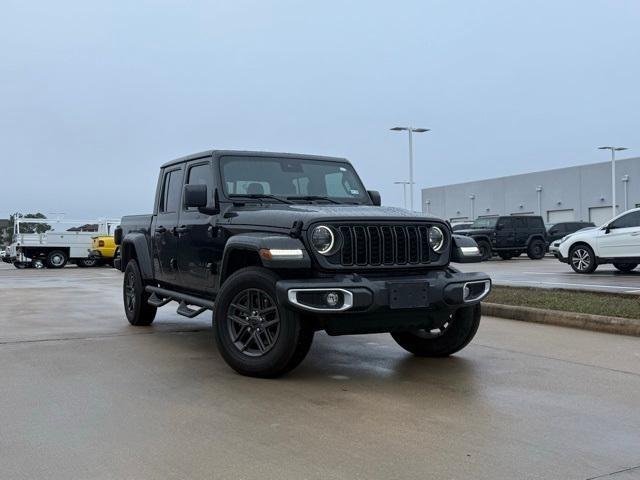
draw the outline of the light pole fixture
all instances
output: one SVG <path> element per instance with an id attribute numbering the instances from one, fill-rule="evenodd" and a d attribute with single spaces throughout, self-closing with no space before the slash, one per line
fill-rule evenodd
<path id="1" fill-rule="evenodd" d="M 425 213 L 429 214 L 430 212 L 430 208 L 431 202 L 428 198 L 425 202 L 426 207 L 426 211 Z"/>
<path id="2" fill-rule="evenodd" d="M 627 174 L 622 177 L 622 181 L 624 186 L 624 211 L 626 211 L 629 209 L 628 206 L 628 186 L 629 178 L 630 178 L 628 174 Z"/>
<path id="3" fill-rule="evenodd" d="M 409 147 L 409 185 L 410 199 L 409 206 L 411 211 L 415 210 L 414 209 L 414 196 L 413 187 L 414 183 L 413 172 L 413 146 L 412 133 L 422 133 L 430 131 L 430 129 L 422 128 L 415 128 L 410 126 L 408 127 L 394 127 L 389 130 L 394 131 L 408 131 Z"/>
<path id="4" fill-rule="evenodd" d="M 625 147 L 606 146 L 602 146 L 597 149 L 606 150 L 611 150 L 611 156 L 612 168 L 611 172 L 612 178 L 612 217 L 616 217 L 616 189 L 615 166 L 615 151 L 621 151 L 629 149 Z"/>
<path id="5" fill-rule="evenodd" d="M 393 183 L 399 186 L 399 184 L 403 185 L 403 202 L 405 210 L 407 208 L 406 189 L 407 185 L 408 185 L 412 182 L 406 181 L 397 181 Z"/>

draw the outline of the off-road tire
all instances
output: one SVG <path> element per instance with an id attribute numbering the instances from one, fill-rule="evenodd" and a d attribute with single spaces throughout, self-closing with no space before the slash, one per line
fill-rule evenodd
<path id="1" fill-rule="evenodd" d="M 228 365 L 242 375 L 265 378 L 272 378 L 280 376 L 294 369 L 306 356 L 311 346 L 314 334 L 313 328 L 303 322 L 300 314 L 286 308 L 277 301 L 275 284 L 280 279 L 275 273 L 262 267 L 248 267 L 239 270 L 226 279 L 216 298 L 213 320 L 214 333 L 219 352 Z M 279 321 L 278 331 L 267 352 L 254 354 L 260 356 L 250 356 L 248 350 L 242 352 L 237 344 L 242 342 L 232 338 L 232 329 L 237 323 L 238 316 L 230 314 L 234 300 L 242 296 L 245 292 L 259 292 L 269 305 L 267 309 L 276 314 Z M 246 340 L 255 343 L 255 335 L 264 335 L 264 327 L 262 332 L 253 325 L 247 325 L 244 340 L 254 335 L 254 341 Z M 250 313 L 251 308 L 242 306 Z M 262 313 L 258 313 L 256 317 L 262 317 Z"/>
<path id="2" fill-rule="evenodd" d="M 486 241 L 484 240 L 478 240 L 477 243 L 478 248 L 480 252 L 482 262 L 490 259 L 492 255 L 491 245 Z"/>
<path id="3" fill-rule="evenodd" d="M 466 346 L 474 337 L 478 329 L 481 317 L 481 304 L 460 308 L 453 315 L 448 326 L 441 335 L 429 339 L 424 330 L 415 331 L 397 332 L 390 333 L 392 337 L 401 347 L 417 356 L 424 357 L 445 357 L 454 354 Z"/>
<path id="4" fill-rule="evenodd" d="M 68 258 L 65 252 L 58 250 L 54 250 L 47 255 L 46 264 L 48 268 L 63 268 L 66 264 L 68 262 Z"/>
<path id="5" fill-rule="evenodd" d="M 150 305 L 147 302 L 150 295 L 145 290 L 145 286 L 137 261 L 133 259 L 128 262 L 124 273 L 123 284 L 123 300 L 125 313 L 130 324 L 136 326 L 148 326 L 154 321 L 156 314 L 157 308 Z"/>
<path id="6" fill-rule="evenodd" d="M 537 260 L 541 259 L 545 256 L 545 252 L 546 248 L 545 244 L 542 240 L 538 239 L 533 239 L 529 244 L 527 250 L 527 255 L 530 259 Z"/>
<path id="7" fill-rule="evenodd" d="M 638 265 L 637 263 L 622 263 L 614 262 L 613 265 L 616 269 L 622 272 L 628 273 L 635 269 Z"/>
<path id="8" fill-rule="evenodd" d="M 568 260 L 571 267 L 577 273 L 591 273 L 595 271 L 598 265 L 596 257 L 591 247 L 585 244 L 579 244 L 571 247 Z M 578 261 L 582 258 L 582 262 Z"/>

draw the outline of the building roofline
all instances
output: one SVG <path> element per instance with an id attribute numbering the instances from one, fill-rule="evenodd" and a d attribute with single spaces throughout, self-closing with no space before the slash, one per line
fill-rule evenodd
<path id="1" fill-rule="evenodd" d="M 449 184 L 437 185 L 421 188 L 420 191 L 425 190 L 439 188 L 445 188 L 457 186 L 462 186 L 468 184 L 480 182 L 485 182 L 495 180 L 500 180 L 504 179 L 530 175 L 541 174 L 552 172 L 557 172 L 563 170 L 577 169 L 599 165 L 607 165 L 611 163 L 610 161 L 606 161 L 602 162 L 597 162 L 549 169 L 515 174 L 496 177 L 484 178 L 462 182 Z M 616 159 L 616 164 L 627 161 L 640 160 L 640 157 L 630 157 L 624 158 Z"/>

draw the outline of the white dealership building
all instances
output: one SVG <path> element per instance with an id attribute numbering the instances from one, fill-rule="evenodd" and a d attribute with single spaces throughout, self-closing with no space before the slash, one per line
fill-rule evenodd
<path id="1" fill-rule="evenodd" d="M 518 214 L 541 215 L 546 223 L 569 221 L 590 221 L 599 226 L 612 217 L 612 197 L 611 162 L 597 163 L 496 178 L 422 189 L 422 211 L 456 222 L 467 221 L 480 217 Z M 619 212 L 640 206 L 640 157 L 616 160 L 616 202 Z"/>

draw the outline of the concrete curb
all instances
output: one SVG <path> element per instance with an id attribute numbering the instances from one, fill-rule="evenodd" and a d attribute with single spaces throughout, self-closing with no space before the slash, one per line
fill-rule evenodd
<path id="1" fill-rule="evenodd" d="M 640 320 L 560 311 L 535 308 L 488 303 L 482 303 L 482 315 L 492 316 L 528 322 L 554 325 L 609 333 L 636 336 L 640 336 Z"/>

